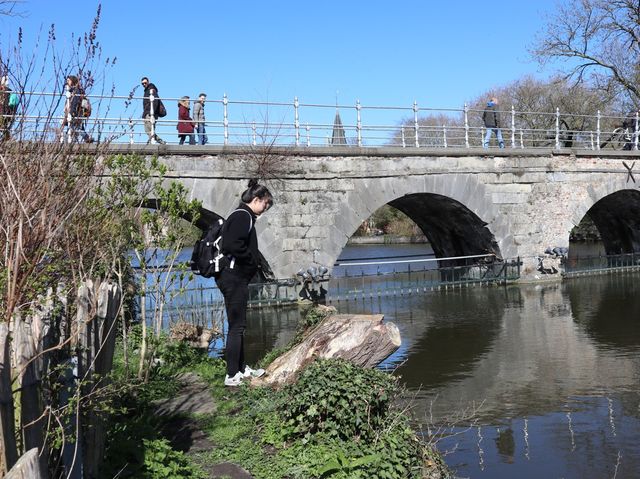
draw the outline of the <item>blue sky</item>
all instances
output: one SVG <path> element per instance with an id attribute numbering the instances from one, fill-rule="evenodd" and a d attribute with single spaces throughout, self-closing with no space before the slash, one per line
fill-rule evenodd
<path id="1" fill-rule="evenodd" d="M 196 96 L 201 90 L 207 92 L 209 99 L 222 98 L 223 93 L 236 100 L 292 101 L 295 95 L 304 103 L 335 104 L 337 93 L 339 104 L 353 105 L 358 98 L 363 105 L 411 106 L 415 99 L 420 107 L 458 108 L 492 87 L 504 85 L 527 74 L 544 77 L 552 71 L 541 71 L 527 51 L 545 23 L 545 16 L 555 11 L 555 0 L 521 1 L 510 0 L 441 2 L 406 0 L 402 2 L 330 0 L 319 2 L 267 1 L 214 1 L 194 0 L 183 2 L 105 0 L 98 35 L 105 57 L 118 57 L 109 79 L 116 85 L 116 92 L 125 96 L 144 74 L 157 85 L 162 97 Z M 98 2 L 91 0 L 28 0 L 21 6 L 25 17 L 0 19 L 2 48 L 14 37 L 18 26 L 23 27 L 26 38 L 32 38 L 41 27 L 55 23 L 59 41 L 89 28 Z"/>

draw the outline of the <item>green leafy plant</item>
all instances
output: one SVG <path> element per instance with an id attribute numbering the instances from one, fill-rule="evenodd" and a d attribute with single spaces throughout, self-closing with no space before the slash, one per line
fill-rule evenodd
<path id="1" fill-rule="evenodd" d="M 205 477 L 198 470 L 191 465 L 182 452 L 173 450 L 167 440 L 163 439 L 149 440 L 144 438 L 143 442 L 144 450 L 144 473 L 143 477 L 146 479 L 170 479 L 201 478 Z"/>
<path id="2" fill-rule="evenodd" d="M 158 346 L 156 352 L 157 357 L 161 360 L 162 368 L 168 371 L 172 371 L 183 368 L 187 366 L 194 365 L 200 362 L 206 358 L 206 351 L 192 346 L 183 341 L 175 340 L 171 340 L 165 336 L 161 336 L 161 338 L 158 342 Z"/>
<path id="3" fill-rule="evenodd" d="M 319 471 L 322 478 L 329 477 L 337 473 L 341 473 L 350 474 L 361 467 L 380 461 L 380 456 L 376 454 L 351 458 L 346 457 L 340 449 L 336 455 L 336 457 L 330 459 L 323 468 Z"/>
<path id="4" fill-rule="evenodd" d="M 375 431 L 382 426 L 388 414 L 390 405 L 398 390 L 397 379 L 378 370 L 360 368 L 344 360 L 332 359 L 315 361 L 301 373 L 298 382 L 288 387 L 286 407 L 282 412 L 287 434 L 291 437 L 302 437 L 309 441 L 313 434 L 320 433 L 345 440 L 358 439 L 371 440 L 375 435 Z"/>
<path id="5" fill-rule="evenodd" d="M 306 311 L 301 318 L 298 323 L 297 328 L 297 336 L 302 334 L 309 329 L 314 327 L 327 317 L 335 312 L 335 308 L 331 308 L 323 307 L 313 306 Z"/>

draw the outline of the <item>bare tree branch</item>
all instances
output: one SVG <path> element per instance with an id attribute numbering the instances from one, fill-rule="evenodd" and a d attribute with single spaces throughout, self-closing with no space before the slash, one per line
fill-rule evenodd
<path id="1" fill-rule="evenodd" d="M 640 3 L 636 0 L 571 0 L 559 8 L 557 14 L 551 18 L 532 50 L 532 54 L 543 64 L 550 60 L 570 60 L 562 67 L 568 77 L 574 77 L 579 81 L 588 82 L 595 87 L 608 92 L 617 91 L 621 93 L 623 101 L 628 109 L 640 107 Z"/>

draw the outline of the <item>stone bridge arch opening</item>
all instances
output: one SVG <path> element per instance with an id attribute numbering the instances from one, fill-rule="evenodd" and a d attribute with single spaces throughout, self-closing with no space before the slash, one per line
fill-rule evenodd
<path id="1" fill-rule="evenodd" d="M 455 199 L 435 193 L 418 193 L 405 195 L 387 203 L 402 212 L 410 218 L 426 236 L 437 258 L 448 258 L 492 254 L 498 259 L 502 259 L 500 249 L 494 235 L 489 229 L 486 223 L 467 207 Z M 464 264 L 465 260 L 440 260 L 438 266 L 454 266 Z"/>
<path id="2" fill-rule="evenodd" d="M 502 256 L 499 246 L 494 235 L 488 227 L 488 223 L 484 221 L 475 213 L 460 202 L 450 197 L 433 193 L 417 193 L 404 195 L 390 201 L 385 205 L 374 212 L 369 218 L 365 219 L 364 224 L 368 224 L 370 230 L 376 223 L 370 220 L 380 216 L 381 208 L 389 206 L 401 212 L 414 224 L 417 231 L 425 236 L 433 251 L 438 267 L 465 266 L 484 261 L 501 260 Z M 463 258 L 477 255 L 495 255 L 489 258 Z"/>
<path id="3" fill-rule="evenodd" d="M 571 231 L 569 245 L 569 258 L 575 258 L 578 252 L 586 251 L 591 255 L 602 253 L 609 255 L 627 254 L 640 252 L 640 190 L 623 189 L 604 196 L 590 207 L 578 225 Z M 577 246 L 586 240 L 592 243 L 591 248 Z"/>

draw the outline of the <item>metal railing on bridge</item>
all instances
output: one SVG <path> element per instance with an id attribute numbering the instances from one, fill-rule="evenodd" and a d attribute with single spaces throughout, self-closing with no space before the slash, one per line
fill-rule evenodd
<path id="1" fill-rule="evenodd" d="M 336 105 L 305 103 L 296 98 L 289 102 L 273 102 L 233 100 L 224 95 L 219 99 L 207 99 L 205 104 L 207 144 L 258 146 L 269 145 L 307 147 L 331 146 L 441 148 L 481 148 L 486 131 L 481 120 L 483 110 L 473 110 L 466 105 L 458 109 L 440 109 L 417 106 L 384 106 L 364 105 L 360 103 Z M 23 92 L 15 114 L 3 116 L 2 129 L 10 124 L 10 135 L 16 139 L 44 138 L 50 141 L 83 141 L 85 130 L 94 141 L 136 144 L 152 143 L 156 140 L 145 132 L 144 122 L 134 105 L 142 105 L 143 97 L 85 95 L 93 105 L 91 117 L 73 118 L 64 114 L 64 104 L 70 100 L 70 93 Z M 535 148 L 555 149 L 574 148 L 597 150 L 606 148 L 638 150 L 638 112 L 633 116 L 606 115 L 597 110 L 588 116 L 559 111 L 552 112 L 518 111 L 512 107 L 500 111 L 504 124 L 501 129 L 506 147 L 514 149 Z M 151 123 L 152 133 L 169 143 L 177 143 L 177 106 L 178 98 L 161 98 L 169 114 Z M 570 124 L 581 124 L 580 129 L 570 128 Z M 196 143 L 202 138 L 194 131 Z"/>

